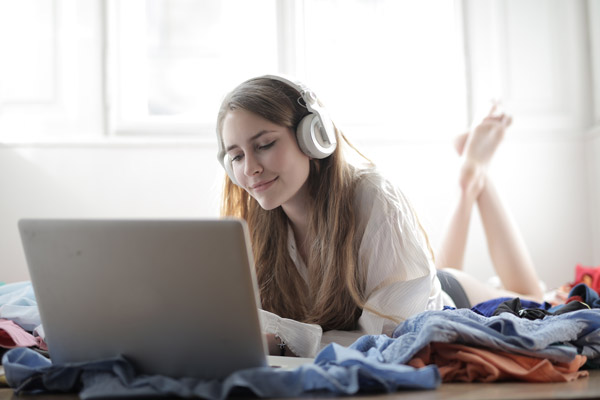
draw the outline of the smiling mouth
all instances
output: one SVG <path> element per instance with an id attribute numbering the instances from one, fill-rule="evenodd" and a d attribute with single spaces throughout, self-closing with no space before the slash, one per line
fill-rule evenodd
<path id="1" fill-rule="evenodd" d="M 269 181 L 263 182 L 261 182 L 252 186 L 252 190 L 257 191 L 265 190 L 266 189 L 271 186 L 271 184 L 275 182 L 278 178 L 278 177 Z"/>

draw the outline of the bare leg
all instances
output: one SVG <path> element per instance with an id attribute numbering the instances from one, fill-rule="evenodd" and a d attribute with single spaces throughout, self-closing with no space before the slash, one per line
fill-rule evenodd
<path id="1" fill-rule="evenodd" d="M 456 151 L 462 156 L 463 162 L 460 172 L 459 181 L 460 192 L 458 198 L 458 202 L 451 217 L 436 258 L 436 268 L 455 268 L 461 270 L 463 266 L 465 251 L 473 206 L 481 193 L 485 185 L 487 168 L 490 160 L 503 137 L 505 125 L 510 124 L 510 118 L 504 116 L 500 118 L 492 117 L 495 106 L 481 124 L 474 128 L 472 132 L 468 132 L 461 135 L 455 141 Z"/>
<path id="2" fill-rule="evenodd" d="M 495 269 L 505 289 L 534 298 L 541 299 L 543 295 L 535 268 L 521 234 L 511 216 L 504 206 L 492 182 L 488 180 L 478 200 L 478 206 L 491 258 Z"/>
<path id="3" fill-rule="evenodd" d="M 504 289 L 496 288 L 482 282 L 473 276 L 463 271 L 452 268 L 445 268 L 443 270 L 451 274 L 456 278 L 463 288 L 471 304 L 474 305 L 494 298 L 507 297 L 511 298 L 518 297 L 522 299 L 532 300 L 540 303 L 543 300 L 538 296 L 533 296 Z"/>
<path id="4" fill-rule="evenodd" d="M 497 147 L 503 138 L 505 129 L 512 123 L 511 118 L 503 114 L 494 117 L 495 106 L 483 121 L 469 133 L 459 136 L 455 144 L 458 152 L 464 157 L 459 180 L 461 190 L 458 202 L 449 224 L 437 257 L 436 266 L 445 269 L 456 277 L 463 286 L 471 302 L 475 303 L 492 298 L 504 296 L 514 297 L 518 296 L 539 301 L 542 295 L 535 269 L 519 232 L 506 210 L 487 175 L 487 167 Z M 472 210 L 474 202 L 477 202 L 486 235 L 488 246 L 494 267 L 506 290 L 497 290 L 485 285 L 462 271 L 465 250 Z"/>
<path id="5" fill-rule="evenodd" d="M 463 268 L 464 257 L 473 206 L 476 202 L 478 193 L 461 190 L 452 215 L 447 227 L 441 246 L 438 250 L 436 257 L 436 268 L 454 268 L 460 270 Z"/>
<path id="6" fill-rule="evenodd" d="M 461 270 L 453 268 L 443 268 L 447 272 L 452 274 L 461 284 L 472 304 L 476 304 L 493 298 L 504 297 L 515 297 L 542 302 L 543 294 L 539 284 L 539 280 L 532 261 L 521 235 L 514 222 L 504 206 L 489 177 L 477 200 L 479 210 L 490 254 L 495 269 L 505 289 L 498 289 L 483 283 Z"/>

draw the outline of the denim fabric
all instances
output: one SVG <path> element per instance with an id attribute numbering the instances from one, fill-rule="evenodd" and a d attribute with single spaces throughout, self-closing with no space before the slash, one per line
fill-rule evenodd
<path id="1" fill-rule="evenodd" d="M 507 313 L 487 318 L 467 309 L 423 312 L 407 320 L 395 330 L 393 335 L 395 339 L 375 336 L 362 337 L 350 347 L 361 350 L 376 347 L 381 351 L 383 357 L 382 361 L 401 363 L 405 363 L 413 357 L 417 351 L 432 342 L 459 343 L 530 356 L 547 358 L 554 361 L 570 362 L 577 353 L 597 357 L 600 340 L 598 333 L 600 329 L 600 310 L 580 310 L 556 316 L 549 316 L 541 320 L 526 320 Z"/>
<path id="2" fill-rule="evenodd" d="M 174 395 L 182 397 L 200 397 L 208 399 L 222 399 L 234 394 L 251 392 L 260 397 L 293 397 L 313 393 L 348 395 L 363 392 L 392 392 L 401 389 L 435 389 L 441 382 L 438 369 L 434 365 L 419 370 L 408 366 L 380 362 L 381 357 L 375 348 L 365 352 L 331 344 L 319 353 L 313 364 L 307 364 L 292 370 L 283 370 L 265 367 L 238 371 L 222 381 L 204 381 L 190 378 L 176 379 L 163 376 L 150 376 L 136 375 L 132 364 L 122 357 L 98 362 L 74 364 L 67 366 L 53 366 L 51 362 L 30 349 L 25 348 L 13 349 L 6 353 L 2 360 L 9 385 L 17 392 L 44 392 L 49 391 L 68 392 L 79 391 L 79 396 L 83 399 L 115 397 Z"/>

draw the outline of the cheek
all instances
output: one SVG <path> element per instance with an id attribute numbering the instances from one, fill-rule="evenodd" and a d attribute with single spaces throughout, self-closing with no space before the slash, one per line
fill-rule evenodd
<path id="1" fill-rule="evenodd" d="M 239 163 L 232 163 L 231 165 L 231 169 L 233 172 L 233 174 L 238 183 L 243 183 L 245 176 L 243 172 L 243 164 Z"/>
<path id="2" fill-rule="evenodd" d="M 302 183 L 308 179 L 310 168 L 310 159 L 302 152 L 290 156 L 284 161 L 288 167 L 288 171 L 295 181 Z"/>

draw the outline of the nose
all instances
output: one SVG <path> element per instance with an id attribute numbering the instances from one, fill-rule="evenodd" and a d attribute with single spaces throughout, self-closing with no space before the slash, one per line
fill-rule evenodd
<path id="1" fill-rule="evenodd" d="M 253 155 L 246 155 L 245 157 L 245 161 L 244 172 L 246 176 L 252 176 L 261 173 L 263 169 L 261 164 L 257 158 Z"/>

